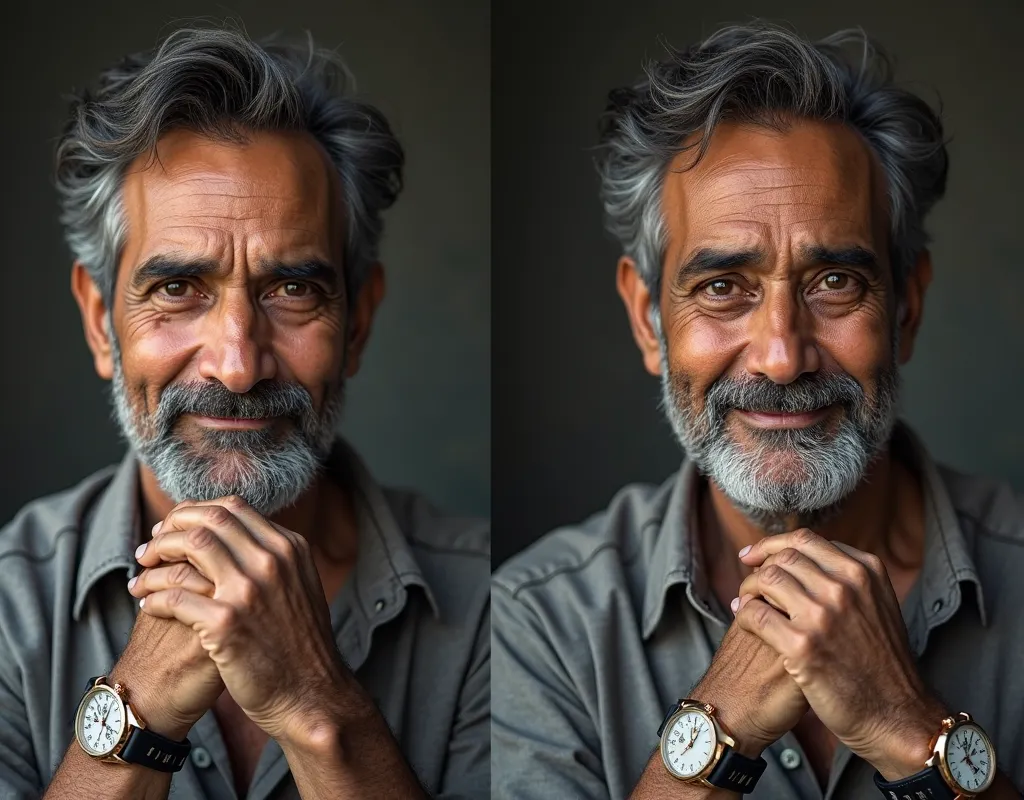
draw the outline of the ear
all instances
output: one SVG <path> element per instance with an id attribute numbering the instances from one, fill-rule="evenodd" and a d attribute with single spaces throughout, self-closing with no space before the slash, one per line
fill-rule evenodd
<path id="1" fill-rule="evenodd" d="M 362 354 L 368 341 L 376 311 L 385 296 L 386 288 L 383 266 L 375 262 L 359 290 L 357 297 L 349 312 L 345 377 L 350 378 L 356 375 L 360 367 Z"/>
<path id="2" fill-rule="evenodd" d="M 634 339 L 640 349 L 645 369 L 651 374 L 657 376 L 661 375 L 661 350 L 660 341 L 651 319 L 652 298 L 646 283 L 641 276 L 632 258 L 624 256 L 618 261 L 616 287 L 627 311 Z"/>
<path id="3" fill-rule="evenodd" d="M 932 264 L 929 250 L 923 249 L 913 268 L 907 277 L 904 296 L 899 312 L 901 316 L 899 321 L 900 333 L 899 364 L 906 364 L 911 359 L 917 334 L 922 321 L 925 295 L 932 279 Z"/>
<path id="4" fill-rule="evenodd" d="M 71 291 L 80 309 L 86 341 L 94 359 L 94 368 L 101 379 L 110 380 L 113 375 L 113 358 L 107 310 L 102 293 L 85 267 L 76 260 L 73 265 L 71 279 Z"/>

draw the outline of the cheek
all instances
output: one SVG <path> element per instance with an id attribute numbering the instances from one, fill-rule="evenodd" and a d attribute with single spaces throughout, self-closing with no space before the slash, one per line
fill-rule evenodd
<path id="1" fill-rule="evenodd" d="M 729 320 L 714 319 L 695 311 L 681 309 L 672 316 L 666 329 L 669 353 L 670 371 L 684 375 L 693 383 L 695 389 L 700 392 L 728 371 L 744 347 L 746 332 L 746 327 L 743 319 Z"/>
<path id="2" fill-rule="evenodd" d="M 311 323 L 300 327 L 276 330 L 273 339 L 273 348 L 283 372 L 282 378 L 296 381 L 311 391 L 316 399 L 322 386 L 332 385 L 341 379 L 345 352 L 343 329 L 333 325 Z"/>
<path id="3" fill-rule="evenodd" d="M 131 393 L 145 392 L 150 409 L 154 408 L 161 391 L 185 369 L 197 347 L 197 337 L 190 326 L 168 323 L 159 319 L 152 319 L 143 324 L 126 326 L 126 337 L 120 341 L 122 362 L 126 385 Z"/>
<path id="4" fill-rule="evenodd" d="M 823 322 L 819 327 L 818 338 L 819 346 L 840 369 L 855 378 L 863 387 L 873 387 L 877 373 L 892 362 L 892 343 L 888 320 L 879 313 L 859 312 Z"/>

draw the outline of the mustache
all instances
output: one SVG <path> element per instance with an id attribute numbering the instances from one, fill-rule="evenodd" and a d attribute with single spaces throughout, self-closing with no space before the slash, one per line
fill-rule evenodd
<path id="1" fill-rule="evenodd" d="M 788 384 L 777 384 L 766 378 L 747 380 L 724 377 L 715 382 L 705 395 L 705 413 L 713 419 L 721 420 L 727 412 L 734 409 L 765 413 L 787 413 L 792 414 L 812 412 L 830 405 L 840 405 L 852 413 L 865 401 L 865 391 L 855 379 L 844 373 L 809 373 Z"/>
<path id="2" fill-rule="evenodd" d="M 219 382 L 194 382 L 173 384 L 165 388 L 161 394 L 154 422 L 161 428 L 166 429 L 182 415 L 189 414 L 201 416 L 244 419 L 255 419 L 271 417 L 283 417 L 299 420 L 307 419 L 314 414 L 313 398 L 307 390 L 297 384 L 274 381 L 260 381 L 244 394 L 232 392 Z"/>

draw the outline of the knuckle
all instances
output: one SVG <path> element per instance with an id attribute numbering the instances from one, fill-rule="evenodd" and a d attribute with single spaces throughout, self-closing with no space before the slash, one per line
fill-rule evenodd
<path id="1" fill-rule="evenodd" d="M 768 605 L 763 603 L 759 603 L 752 606 L 748 604 L 748 615 L 753 626 L 759 630 L 765 630 L 771 623 L 771 611 Z"/>
<path id="2" fill-rule="evenodd" d="M 886 570 L 883 561 L 876 555 L 870 553 L 865 555 L 866 568 L 874 575 L 882 576 L 886 574 Z"/>
<path id="3" fill-rule="evenodd" d="M 850 586 L 838 580 L 833 591 L 833 596 L 832 600 L 834 608 L 841 613 L 845 613 L 853 607 L 854 603 L 854 592 Z"/>
<path id="4" fill-rule="evenodd" d="M 796 564 L 801 557 L 801 554 L 796 550 L 792 548 L 786 548 L 778 553 L 775 559 L 777 563 L 788 566 L 792 566 Z"/>
<path id="5" fill-rule="evenodd" d="M 206 507 L 203 513 L 204 520 L 209 524 L 213 526 L 225 526 L 233 517 L 230 511 L 222 506 L 217 505 Z"/>
<path id="6" fill-rule="evenodd" d="M 801 528 L 794 532 L 793 536 L 793 540 L 797 545 L 806 546 L 813 544 L 818 538 L 814 532 L 807 528 Z"/>
<path id="7" fill-rule="evenodd" d="M 871 573 L 867 567 L 862 563 L 858 561 L 851 567 L 849 575 L 850 582 L 855 589 L 862 591 L 868 588 L 871 582 Z"/>
<path id="8" fill-rule="evenodd" d="M 252 608 L 255 603 L 258 592 L 258 588 L 255 582 L 246 577 L 242 577 L 237 583 L 236 590 L 238 601 L 243 607 Z"/>
<path id="9" fill-rule="evenodd" d="M 168 572 L 168 583 L 173 586 L 183 586 L 190 577 L 192 570 L 189 564 L 185 562 L 180 562 L 171 567 Z"/>
<path id="10" fill-rule="evenodd" d="M 794 659 L 801 663 L 806 663 L 812 656 L 816 648 L 816 638 L 811 632 L 798 632 L 793 636 L 790 656 Z"/>
<path id="11" fill-rule="evenodd" d="M 222 500 L 223 504 L 228 508 L 234 510 L 242 510 L 247 508 L 248 504 L 241 496 L 235 495 L 229 495 Z"/>
<path id="12" fill-rule="evenodd" d="M 254 568 L 260 578 L 266 581 L 272 581 L 278 576 L 279 570 L 278 561 L 274 554 L 267 551 L 263 551 L 254 558 Z"/>
<path id="13" fill-rule="evenodd" d="M 211 621 L 213 629 L 220 632 L 226 632 L 233 629 L 237 620 L 237 613 L 232 605 L 222 604 L 211 614 Z"/>
<path id="14" fill-rule="evenodd" d="M 166 595 L 166 603 L 169 608 L 178 608 L 184 604 L 186 597 L 185 592 L 180 588 L 177 587 L 167 590 Z"/>
<path id="15" fill-rule="evenodd" d="M 210 547 L 213 543 L 215 537 L 211 531 L 204 527 L 197 527 L 189 530 L 186 535 L 186 541 L 189 547 L 196 549 L 202 549 Z"/>
<path id="16" fill-rule="evenodd" d="M 759 580 L 766 585 L 777 585 L 783 581 L 786 575 L 785 570 L 773 563 L 762 568 L 759 573 Z"/>
<path id="17" fill-rule="evenodd" d="M 828 608 L 823 605 L 816 603 L 812 603 L 807 612 L 808 620 L 815 629 L 819 630 L 823 630 L 829 625 L 831 618 L 831 614 Z"/>

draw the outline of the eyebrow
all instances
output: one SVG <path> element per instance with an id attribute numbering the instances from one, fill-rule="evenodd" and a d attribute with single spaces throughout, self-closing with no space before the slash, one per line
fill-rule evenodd
<path id="1" fill-rule="evenodd" d="M 835 248 L 819 245 L 811 245 L 800 249 L 801 257 L 807 262 L 812 263 L 854 267 L 865 267 L 877 272 L 879 268 L 877 255 L 869 249 L 855 245 Z"/>
<path id="2" fill-rule="evenodd" d="M 679 269 L 676 280 L 681 283 L 708 273 L 722 271 L 750 265 L 761 261 L 764 254 L 759 250 L 725 251 L 712 248 L 702 248 L 694 253 Z"/>
<path id="3" fill-rule="evenodd" d="M 152 281 L 166 281 L 178 278 L 192 278 L 212 274 L 221 268 L 220 264 L 215 260 L 186 259 L 163 255 L 157 255 L 148 259 L 135 270 L 131 280 L 132 287 L 137 290 L 141 289 Z M 314 258 L 291 262 L 260 260 L 258 275 L 278 280 L 317 280 L 326 284 L 332 289 L 336 289 L 339 281 L 338 271 L 331 263 Z"/>
<path id="4" fill-rule="evenodd" d="M 677 274 L 676 281 L 680 283 L 711 273 L 729 270 L 756 264 L 764 258 L 764 254 L 761 250 L 753 249 L 737 251 L 729 251 L 712 248 L 701 248 L 682 264 Z M 865 267 L 875 271 L 879 269 L 877 256 L 870 249 L 855 245 L 843 247 L 830 247 L 822 245 L 810 245 L 800 248 L 799 254 L 802 261 L 809 264 L 826 264 L 838 266 Z"/>

